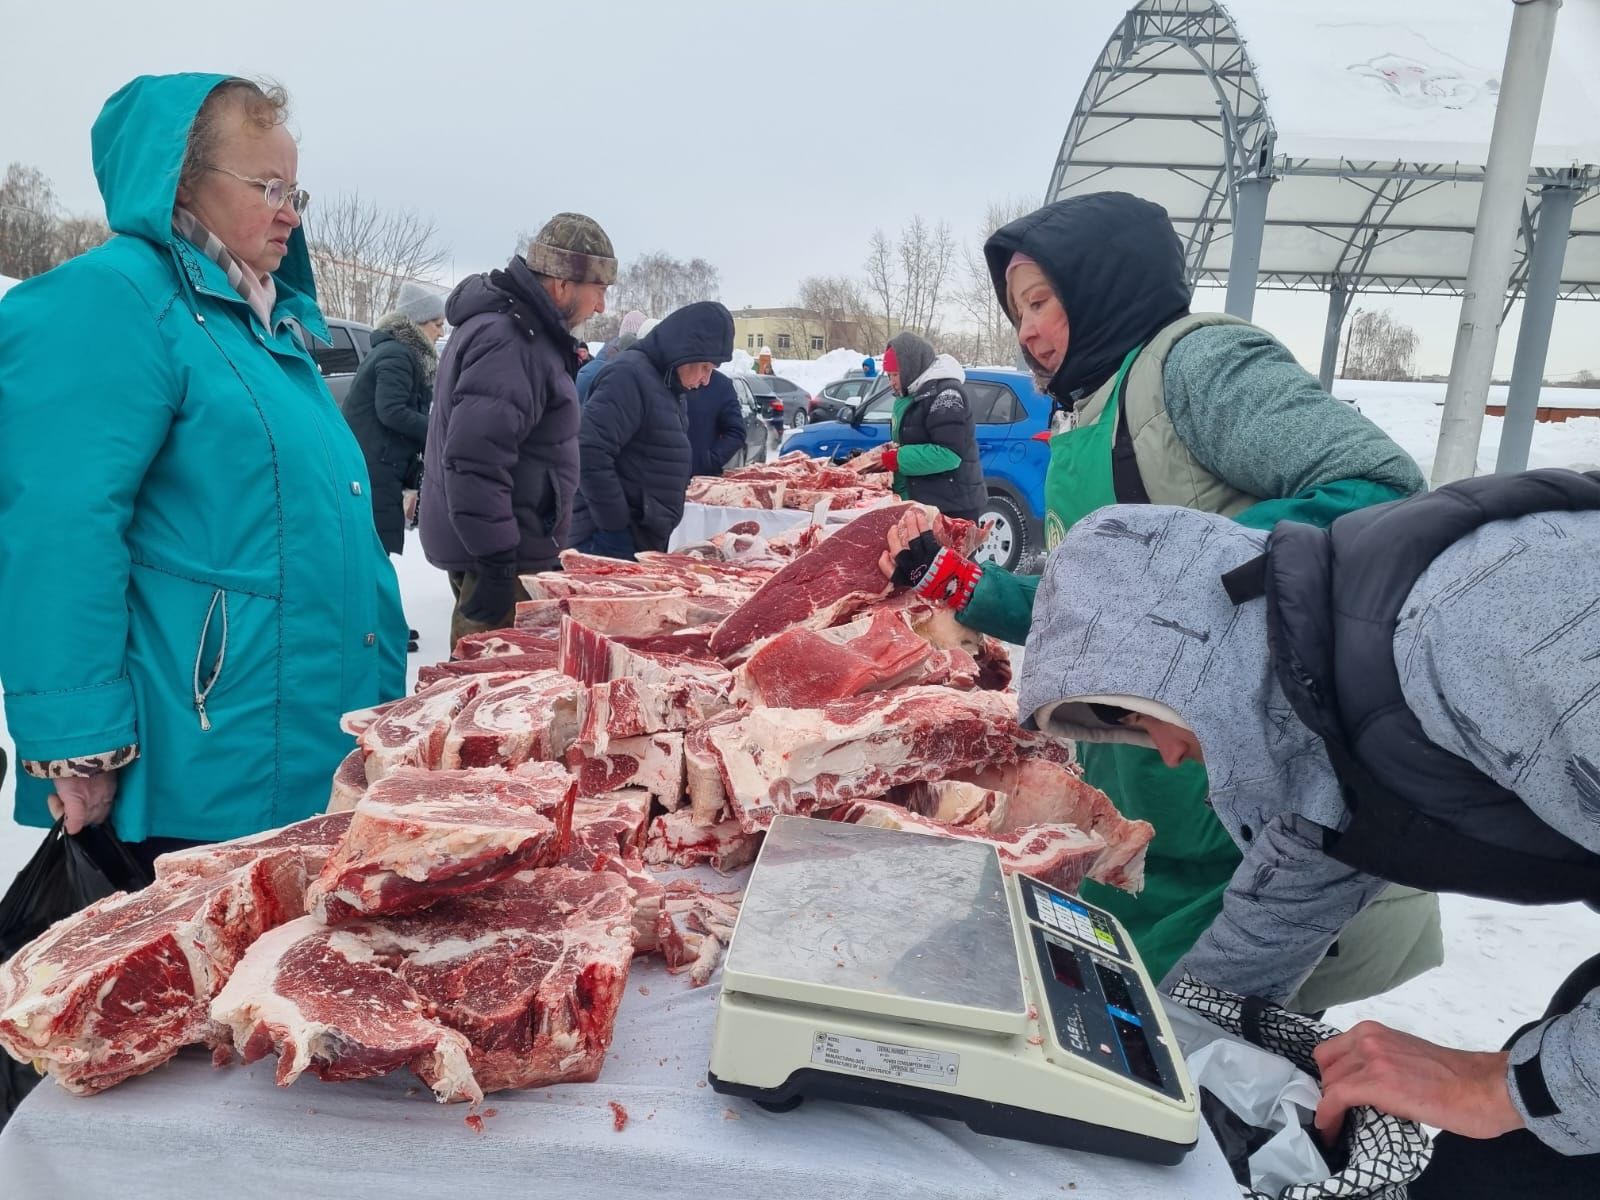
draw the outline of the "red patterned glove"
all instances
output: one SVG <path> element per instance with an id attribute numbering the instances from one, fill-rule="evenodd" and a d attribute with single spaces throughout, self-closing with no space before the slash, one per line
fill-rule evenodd
<path id="1" fill-rule="evenodd" d="M 924 532 L 896 556 L 896 568 L 893 581 L 902 586 L 910 586 L 919 597 L 945 605 L 957 611 L 964 609 L 971 599 L 982 569 L 978 564 L 939 544 L 931 533 Z"/>
<path id="2" fill-rule="evenodd" d="M 892 473 L 898 469 L 898 457 L 899 447 L 891 443 L 884 448 L 881 454 L 880 462 L 884 470 Z"/>

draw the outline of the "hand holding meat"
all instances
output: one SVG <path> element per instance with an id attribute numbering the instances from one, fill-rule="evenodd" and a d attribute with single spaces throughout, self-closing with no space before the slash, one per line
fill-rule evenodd
<path id="1" fill-rule="evenodd" d="M 1469 1138 L 1490 1139 L 1523 1127 L 1524 1121 L 1511 1100 L 1507 1079 L 1509 1052 L 1474 1052 L 1447 1048 L 1369 1021 L 1322 1043 L 1314 1052 L 1322 1077 L 1324 1095 L 1314 1119 L 1319 1132 L 1329 1143 L 1336 1139 L 1348 1109 L 1362 1104 Z"/>
<path id="2" fill-rule="evenodd" d="M 982 570 L 978 564 L 941 543 L 933 531 L 924 510 L 914 507 L 887 533 L 889 548 L 880 559 L 880 568 L 897 587 L 911 587 L 919 597 L 959 611 L 970 601 Z"/>
<path id="3" fill-rule="evenodd" d="M 74 835 L 91 825 L 101 824 L 108 819 L 115 796 L 117 784 L 117 772 L 111 771 L 84 778 L 63 778 L 55 781 L 55 793 L 47 799 L 52 816 L 63 818 L 66 833 Z"/>
<path id="4" fill-rule="evenodd" d="M 858 473 L 863 474 L 874 472 L 892 472 L 896 469 L 899 446 L 891 442 L 863 452 L 848 461 L 847 466 Z"/>

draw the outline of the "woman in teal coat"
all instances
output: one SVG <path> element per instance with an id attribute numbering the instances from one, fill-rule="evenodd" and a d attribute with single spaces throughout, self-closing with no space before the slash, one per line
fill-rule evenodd
<path id="1" fill-rule="evenodd" d="M 115 239 L 9 291 L 0 310 L 0 682 L 19 761 L 16 819 L 39 826 L 63 812 L 69 831 L 111 817 L 119 834 L 148 855 L 177 843 L 234 838 L 309 816 L 325 805 L 330 777 L 350 743 L 337 724 L 341 713 L 403 694 L 406 632 L 394 573 L 374 533 L 364 460 L 307 351 L 308 338 L 326 339 L 299 214 L 305 206 L 282 92 L 216 74 L 137 78 L 109 99 L 92 130 L 93 164 Z"/>

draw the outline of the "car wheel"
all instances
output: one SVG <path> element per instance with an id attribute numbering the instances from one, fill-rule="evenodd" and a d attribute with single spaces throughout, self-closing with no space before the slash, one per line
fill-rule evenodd
<path id="1" fill-rule="evenodd" d="M 1017 503 L 1004 493 L 991 493 L 980 514 L 980 523 L 990 524 L 989 533 L 974 555 L 976 560 L 983 563 L 992 563 L 1003 570 L 1015 571 L 1024 560 L 1030 548 L 1028 544 L 1028 524 Z"/>
<path id="2" fill-rule="evenodd" d="M 803 409 L 799 409 L 794 414 L 792 418 L 792 427 L 796 429 L 805 429 L 809 423 L 809 415 L 807 411 Z"/>

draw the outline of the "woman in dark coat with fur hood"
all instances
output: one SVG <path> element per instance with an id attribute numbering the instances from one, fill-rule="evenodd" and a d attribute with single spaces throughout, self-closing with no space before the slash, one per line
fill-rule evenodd
<path id="1" fill-rule="evenodd" d="M 358 370 L 341 408 L 364 453 L 370 478 L 373 518 L 380 540 L 390 555 L 403 553 L 405 525 L 404 492 L 419 486 L 438 355 L 434 345 L 444 328 L 444 296 L 415 283 L 403 284 L 395 310 L 379 318 L 372 339 L 372 350 Z"/>

